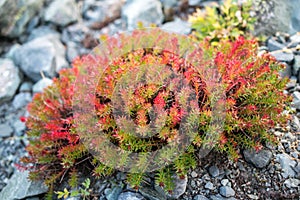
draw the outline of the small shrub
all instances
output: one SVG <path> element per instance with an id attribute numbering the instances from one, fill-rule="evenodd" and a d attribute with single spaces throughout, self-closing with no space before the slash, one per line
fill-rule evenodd
<path id="1" fill-rule="evenodd" d="M 206 41 L 198 45 L 202 48 L 193 53 L 199 57 L 197 66 L 193 66 L 177 55 L 163 49 L 149 48 L 133 50 L 114 59 L 107 68 L 103 68 L 105 59 L 100 53 L 93 57 L 86 56 L 73 62 L 74 68 L 61 71 L 59 78 L 55 79 L 53 85 L 45 89 L 43 93 L 35 95 L 28 108 L 30 115 L 26 121 L 30 143 L 27 148 L 30 156 L 23 158 L 23 162 L 29 164 L 31 179 L 43 179 L 47 185 L 52 186 L 60 180 L 69 177 L 70 185 L 76 187 L 77 182 L 76 172 L 81 171 L 93 172 L 92 176 L 101 176 L 114 172 L 113 168 L 98 161 L 87 149 L 83 143 L 82 139 L 89 139 L 88 130 L 78 132 L 75 126 L 72 102 L 75 90 L 75 80 L 80 72 L 96 67 L 102 75 L 97 85 L 94 96 L 87 96 L 88 100 L 93 102 L 97 115 L 98 125 L 113 144 L 125 151 L 143 153 L 154 151 L 178 139 L 180 123 L 185 115 L 181 102 L 186 100 L 188 96 L 184 92 L 164 86 L 163 81 L 152 84 L 142 84 L 130 90 L 120 88 L 120 99 L 124 100 L 121 108 L 126 112 L 137 127 L 141 135 L 149 133 L 147 128 L 150 123 L 150 107 L 154 108 L 159 120 L 155 122 L 157 132 L 148 139 L 133 136 L 126 125 L 126 120 L 120 116 L 118 123 L 113 112 L 114 91 L 118 81 L 134 81 L 126 72 L 139 72 L 137 70 L 146 70 L 149 75 L 148 80 L 160 75 L 164 81 L 168 72 L 179 74 L 188 82 L 195 92 L 198 106 L 197 115 L 192 115 L 187 119 L 187 123 L 197 123 L 197 131 L 192 145 L 169 166 L 158 171 L 156 177 L 156 183 L 170 191 L 172 187 L 172 171 L 176 172 L 179 177 L 184 177 L 189 168 L 197 166 L 195 151 L 200 147 L 213 144 L 207 138 L 207 133 L 210 128 L 213 110 L 211 103 L 215 97 L 210 89 L 209 77 L 205 76 L 206 70 L 212 68 L 217 69 L 220 75 L 219 79 L 224 91 L 224 97 L 223 101 L 225 118 L 223 130 L 214 141 L 217 150 L 225 152 L 233 159 L 238 159 L 240 148 L 254 148 L 259 149 L 267 142 L 276 143 L 276 138 L 269 130 L 276 125 L 285 123 L 288 117 L 281 113 L 290 99 L 282 92 L 288 79 L 280 79 L 277 71 L 284 67 L 267 54 L 257 57 L 257 42 L 239 37 L 235 42 L 221 41 L 217 49 Z M 137 37 L 151 39 L 158 43 L 162 39 L 161 35 L 155 35 L 155 30 L 149 33 L 134 32 L 128 36 L 122 35 L 120 41 L 115 40 L 110 51 L 126 48 L 131 37 Z M 147 174 L 142 169 L 139 173 L 129 173 L 127 180 L 133 187 L 137 188 Z M 173 37 L 171 44 L 174 48 L 185 44 Z M 140 166 L 149 161 L 142 156 L 139 162 Z M 160 70 L 152 66 L 165 66 L 164 70 Z M 122 130 L 119 126 L 123 119 L 124 125 Z M 169 83 L 174 84 L 179 80 L 175 79 Z M 139 66 L 152 65 L 145 69 Z M 124 164 L 128 158 L 124 156 Z M 109 154 L 103 156 L 109 159 Z M 112 157 L 112 162 L 118 158 Z M 165 159 L 170 156 L 166 154 Z M 178 96 L 174 95 L 176 91 Z"/>
<path id="2" fill-rule="evenodd" d="M 207 7 L 203 10 L 198 9 L 193 15 L 189 17 L 189 21 L 192 25 L 192 28 L 195 29 L 194 34 L 200 41 L 207 37 L 212 44 L 216 44 L 222 39 L 227 39 L 232 41 L 236 40 L 240 36 L 248 37 L 252 34 L 249 32 L 253 31 L 254 25 L 256 19 L 251 15 L 252 7 L 252 1 L 249 0 L 240 5 L 236 1 L 232 0 L 225 0 L 223 4 L 213 7 Z"/>

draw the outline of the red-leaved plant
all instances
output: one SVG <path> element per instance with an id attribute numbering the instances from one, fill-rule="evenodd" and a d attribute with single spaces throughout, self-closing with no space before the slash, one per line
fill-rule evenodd
<path id="1" fill-rule="evenodd" d="M 257 42 L 240 37 L 235 42 L 222 41 L 218 47 L 213 47 L 207 42 L 200 43 L 199 53 L 202 60 L 198 62 L 199 66 L 194 66 L 186 62 L 184 58 L 163 49 L 148 48 L 130 51 L 126 54 L 114 59 L 107 68 L 101 69 L 103 61 L 100 56 L 96 57 L 87 56 L 75 60 L 71 69 L 65 69 L 60 72 L 59 78 L 55 78 L 53 84 L 45 89 L 43 93 L 36 94 L 28 107 L 30 115 L 26 121 L 30 143 L 27 148 L 29 155 L 21 160 L 28 165 L 31 180 L 41 179 L 53 189 L 53 184 L 64 178 L 69 177 L 71 187 L 77 186 L 77 173 L 81 170 L 89 170 L 92 176 L 106 175 L 113 172 L 113 168 L 98 161 L 88 150 L 81 137 L 85 138 L 84 133 L 79 133 L 74 120 L 72 102 L 74 91 L 74 84 L 78 74 L 88 66 L 97 66 L 103 75 L 97 85 L 93 99 L 95 111 L 97 115 L 99 126 L 113 144 L 124 150 L 132 152 L 145 152 L 154 151 L 171 142 L 177 140 L 179 127 L 182 119 L 186 114 L 181 106 L 181 99 L 185 97 L 183 92 L 177 98 L 171 89 L 159 82 L 155 84 L 143 84 L 131 91 L 124 89 L 119 90 L 124 102 L 125 110 L 138 128 L 140 134 L 148 134 L 147 126 L 151 123 L 150 110 L 153 106 L 159 119 L 164 114 L 164 122 L 160 126 L 157 133 L 149 139 L 135 137 L 118 126 L 122 121 L 116 119 L 113 112 L 114 89 L 118 81 L 127 73 L 144 65 L 164 65 L 168 70 L 181 75 L 190 84 L 196 95 L 196 101 L 198 105 L 197 115 L 187 119 L 188 123 L 197 121 L 197 132 L 193 139 L 192 145 L 179 157 L 171 165 L 157 171 L 156 182 L 168 191 L 172 191 L 172 180 L 171 171 L 175 170 L 178 175 L 183 178 L 189 169 L 196 166 L 196 150 L 203 146 L 214 144 L 217 150 L 224 151 L 233 159 L 238 159 L 240 148 L 254 148 L 258 150 L 267 142 L 276 143 L 276 138 L 269 130 L 278 124 L 286 123 L 287 116 L 282 113 L 290 98 L 282 92 L 288 80 L 280 78 L 278 72 L 284 66 L 276 62 L 268 53 L 257 57 Z M 224 98 L 218 101 L 224 105 L 224 122 L 220 133 L 211 141 L 207 135 L 211 124 L 213 109 L 211 105 L 215 97 L 210 91 L 204 69 L 215 68 L 220 75 L 218 79 L 221 84 Z M 129 173 L 127 179 L 130 184 L 137 188 L 146 174 L 142 173 Z M 149 37 L 148 33 L 133 32 L 131 37 Z M 175 37 L 173 41 L 175 47 L 179 43 Z M 149 73 L 157 70 L 154 66 Z M 127 41 L 121 40 L 121 44 Z"/>

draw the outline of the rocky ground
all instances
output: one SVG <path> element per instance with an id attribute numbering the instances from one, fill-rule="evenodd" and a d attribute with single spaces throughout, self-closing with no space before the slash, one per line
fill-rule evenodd
<path id="1" fill-rule="evenodd" d="M 26 153 L 24 148 L 28 142 L 25 132 L 26 127 L 19 117 L 27 116 L 26 106 L 31 100 L 33 94 L 38 92 L 51 83 L 51 78 L 55 77 L 60 69 L 70 67 L 71 62 L 75 57 L 89 53 L 95 46 L 99 44 L 98 39 L 101 34 L 111 34 L 134 29 L 138 21 L 143 21 L 145 26 L 154 23 L 167 30 L 189 35 L 191 31 L 190 25 L 186 22 L 187 14 L 193 12 L 196 7 L 203 7 L 215 2 L 210 1 L 192 0 L 187 1 L 167 0 L 132 0 L 127 2 L 119 0 L 106 0 L 102 1 L 92 0 L 38 0 L 22 1 L 17 5 L 11 4 L 9 0 L 5 0 L 0 3 L 0 137 L 0 200 L 21 199 L 33 200 L 42 199 L 47 189 L 41 183 L 32 183 L 27 181 L 27 172 L 18 172 L 15 165 Z M 208 199 L 216 200 L 227 199 L 299 199 L 300 193 L 300 93 L 300 33 L 291 35 L 285 34 L 275 34 L 267 40 L 266 45 L 261 47 L 261 51 L 269 51 L 278 60 L 286 64 L 286 68 L 281 75 L 290 77 L 290 82 L 287 86 L 286 92 L 290 93 L 294 98 L 292 109 L 294 113 L 287 127 L 278 127 L 272 130 L 280 140 L 278 147 L 268 146 L 258 153 L 247 150 L 242 152 L 243 157 L 236 162 L 229 161 L 225 156 L 213 151 L 207 157 L 198 160 L 198 167 L 190 171 L 185 180 L 176 180 L 176 188 L 171 197 L 175 199 L 203 200 Z M 140 200 L 144 199 L 157 200 L 170 198 L 159 187 L 154 185 L 151 176 L 141 189 L 137 192 L 126 185 L 124 174 L 118 173 L 104 180 L 92 180 L 91 191 L 93 199 L 122 200 Z"/>

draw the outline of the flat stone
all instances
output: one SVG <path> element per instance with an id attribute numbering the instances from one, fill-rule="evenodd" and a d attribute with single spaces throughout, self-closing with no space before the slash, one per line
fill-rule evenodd
<path id="1" fill-rule="evenodd" d="M 123 192 L 125 193 L 121 193 L 118 198 L 118 200 L 145 200 L 145 199 L 141 194 L 132 192 Z"/>
<path id="2" fill-rule="evenodd" d="M 220 194 L 225 197 L 227 198 L 232 197 L 235 195 L 235 191 L 230 187 L 226 186 L 221 186 L 220 189 Z"/>
<path id="3" fill-rule="evenodd" d="M 281 62 L 292 63 L 293 59 L 294 61 L 294 57 L 293 53 L 289 52 L 277 51 L 273 51 L 275 52 L 270 52 L 271 55 L 275 57 L 276 60 Z"/>
<path id="4" fill-rule="evenodd" d="M 222 181 L 221 179 L 221 184 L 224 186 L 228 186 L 226 185 L 230 182 L 229 181 L 228 179 L 223 179 Z"/>
<path id="5" fill-rule="evenodd" d="M 20 172 L 21 171 L 16 171 L 12 177 L 9 180 L 7 184 L 3 189 L 0 194 L 0 199 L 6 200 L 19 199 L 25 199 L 26 197 L 30 197 L 35 196 L 46 193 L 49 189 L 40 181 L 29 181 L 28 178 L 28 171 Z"/>
<path id="6" fill-rule="evenodd" d="M 222 196 L 219 194 L 215 195 L 211 195 L 210 198 L 212 200 L 236 200 L 236 198 L 232 197 L 226 198 Z"/>
<path id="7" fill-rule="evenodd" d="M 184 35 L 188 35 L 191 31 L 191 25 L 187 22 L 183 21 L 179 19 L 175 19 L 175 21 L 169 22 L 166 23 L 161 26 L 161 29 L 174 33 L 182 34 Z"/>
<path id="8" fill-rule="evenodd" d="M 48 22 L 52 22 L 54 24 L 61 26 L 65 26 L 72 23 L 77 21 L 79 17 L 80 13 L 78 9 L 78 6 L 75 0 L 54 0 L 45 11 L 44 20 Z"/>
<path id="9" fill-rule="evenodd" d="M 36 82 L 42 78 L 41 72 L 47 77 L 54 77 L 58 71 L 62 68 L 69 66 L 65 58 L 65 49 L 57 36 L 52 35 L 50 36 L 40 37 L 26 43 L 21 47 L 17 49 L 14 55 L 14 61 L 22 70 L 29 78 Z"/>
<path id="10" fill-rule="evenodd" d="M 19 109 L 24 107 L 27 106 L 28 103 L 31 102 L 32 98 L 31 93 L 27 92 L 23 92 L 18 94 L 14 97 L 12 104 L 15 109 Z"/>
<path id="11" fill-rule="evenodd" d="M 212 177 L 216 177 L 219 176 L 220 172 L 219 168 L 216 166 L 211 166 L 209 169 L 209 173 Z"/>
<path id="12" fill-rule="evenodd" d="M 43 25 L 45 26 L 40 26 L 36 28 L 31 31 L 29 37 L 28 36 L 27 42 L 33 40 L 37 38 L 52 35 L 50 36 L 55 36 L 59 38 L 60 36 L 60 35 L 56 30 L 55 31 L 53 26 L 52 28 L 49 26 L 47 26 Z"/>
<path id="13" fill-rule="evenodd" d="M 14 65 L 13 61 L 9 59 L 0 59 L 0 104 L 6 101 L 8 101 L 12 99 L 21 82 L 21 79 L 22 77 L 20 73 L 18 68 Z"/>
<path id="14" fill-rule="evenodd" d="M 172 194 L 166 193 L 160 186 L 156 185 L 155 186 L 156 191 L 160 193 L 160 196 L 165 196 L 171 199 L 179 199 L 180 196 L 183 195 L 186 190 L 187 185 L 188 181 L 188 179 L 186 175 L 183 179 L 181 179 L 176 175 L 174 175 L 172 176 L 174 185 L 174 191 L 173 189 Z"/>
<path id="15" fill-rule="evenodd" d="M 104 192 L 105 196 L 107 200 L 114 200 L 118 199 L 119 196 L 122 191 L 122 187 L 118 186 L 111 188 L 109 188 L 105 189 Z"/>
<path id="16" fill-rule="evenodd" d="M 300 186 L 300 180 L 295 178 L 290 178 L 286 180 L 285 179 L 284 184 L 289 188 L 298 188 L 296 187 Z"/>
<path id="17" fill-rule="evenodd" d="M 269 51 L 273 51 L 280 50 L 286 47 L 285 46 L 285 45 L 282 44 L 275 40 L 276 39 L 270 38 L 267 42 L 267 46 L 269 50 Z"/>
<path id="18" fill-rule="evenodd" d="M 293 67 L 293 75 L 296 75 L 297 77 L 300 67 L 300 55 L 295 55 Z"/>
<path id="19" fill-rule="evenodd" d="M 20 87 L 19 90 L 21 92 L 31 92 L 32 90 L 33 85 L 32 82 L 26 81 L 27 82 L 23 82 Z"/>
<path id="20" fill-rule="evenodd" d="M 206 183 L 204 187 L 207 189 L 212 190 L 215 188 L 212 182 L 211 183 L 210 181 Z"/>
<path id="21" fill-rule="evenodd" d="M 161 192 L 162 190 L 158 189 L 159 186 L 156 186 L 155 190 L 151 188 L 145 187 L 141 187 L 139 190 L 140 193 L 145 197 L 150 200 L 158 200 L 165 199 L 167 198 L 165 193 Z M 158 192 L 159 190 L 160 192 Z"/>
<path id="22" fill-rule="evenodd" d="M 8 137 L 12 136 L 13 130 L 8 124 L 0 124 L 0 138 Z"/>
<path id="23" fill-rule="evenodd" d="M 291 64 L 288 64 L 284 62 L 285 63 L 281 63 L 285 66 L 284 69 L 280 70 L 279 73 L 281 77 L 286 78 L 284 77 L 290 78 L 292 75 L 292 68 Z"/>
<path id="24" fill-rule="evenodd" d="M 282 175 L 284 178 L 288 178 L 288 177 L 292 178 L 295 177 L 296 174 L 294 170 L 293 169 L 296 165 L 296 161 L 292 160 L 289 155 L 284 153 L 285 154 L 277 154 L 276 157 L 277 161 L 279 162 L 282 169 L 283 170 Z"/>
<path id="25" fill-rule="evenodd" d="M 126 1 L 126 2 L 122 9 L 122 18 L 126 20 L 128 29 L 132 30 L 136 28 L 138 22 L 142 22 L 145 27 L 147 27 L 151 24 L 161 25 L 164 19 L 161 2 L 158 0 L 133 0 L 129 1 Z"/>
<path id="26" fill-rule="evenodd" d="M 245 159 L 248 163 L 252 164 L 257 168 L 261 168 L 261 169 L 266 167 L 270 162 L 272 157 L 272 152 L 268 150 L 261 150 L 257 152 L 256 151 L 251 149 L 252 150 L 247 149 L 243 151 L 243 156 L 244 154 Z"/>
<path id="27" fill-rule="evenodd" d="M 33 89 L 33 93 L 36 93 L 43 92 L 44 88 L 48 87 L 49 86 L 53 83 L 53 80 L 52 80 L 48 78 L 44 78 L 40 80 L 35 84 L 34 83 Z"/>
<path id="28" fill-rule="evenodd" d="M 89 0 L 90 1 L 85 1 L 83 2 L 82 11 L 84 19 L 88 20 L 89 22 L 104 23 L 106 20 L 120 18 L 121 12 L 122 7 L 124 3 L 124 1 L 116 0 L 103 1 Z"/>
<path id="29" fill-rule="evenodd" d="M 15 131 L 14 131 L 16 136 L 23 136 L 24 134 L 25 129 L 26 131 L 26 126 L 24 122 L 22 122 L 19 120 L 18 120 L 13 123 L 13 127 Z"/>

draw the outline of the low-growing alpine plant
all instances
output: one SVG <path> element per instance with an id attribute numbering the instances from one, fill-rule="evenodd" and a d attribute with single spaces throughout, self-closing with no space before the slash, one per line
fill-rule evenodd
<path id="1" fill-rule="evenodd" d="M 215 149 L 226 153 L 232 159 L 238 159 L 241 149 L 248 148 L 260 149 L 268 142 L 275 144 L 277 139 L 270 130 L 276 125 L 286 123 L 288 117 L 282 113 L 291 98 L 283 93 L 287 80 L 279 77 L 279 72 L 284 66 L 275 61 L 269 54 L 258 55 L 257 42 L 238 37 L 236 41 L 221 41 L 218 47 L 213 46 L 207 41 L 197 44 L 194 53 L 198 61 L 196 66 L 180 55 L 179 51 L 173 52 L 167 51 L 165 47 L 155 48 L 164 35 L 158 34 L 153 34 L 157 29 L 151 31 L 134 31 L 131 35 L 121 36 L 115 45 L 116 51 L 120 48 L 127 48 L 126 44 L 131 37 L 146 38 L 153 41 L 151 47 L 130 50 L 125 54 L 113 59 L 107 67 L 103 65 L 105 57 L 101 57 L 101 52 L 96 56 L 85 56 L 73 62 L 73 68 L 65 69 L 60 72 L 59 78 L 55 78 L 53 84 L 45 89 L 43 93 L 36 94 L 28 107 L 29 115 L 26 121 L 30 143 L 27 147 L 29 156 L 22 159 L 30 171 L 30 178 L 34 180 L 43 179 L 53 192 L 55 184 L 68 177 L 70 186 L 76 188 L 78 184 L 78 171 L 88 171 L 90 176 L 95 177 L 104 176 L 114 172 L 114 168 L 98 160 L 89 150 L 83 139 L 90 140 L 86 131 L 79 132 L 75 119 L 72 101 L 74 96 L 76 79 L 82 71 L 91 67 L 97 67 L 101 75 L 96 87 L 94 96 L 86 96 L 94 102 L 94 107 L 97 118 L 97 126 L 109 141 L 123 151 L 142 153 L 152 152 L 161 149 L 169 143 L 176 143 L 180 138 L 180 128 L 184 119 L 187 124 L 197 123 L 197 128 L 190 146 L 169 165 L 156 171 L 156 183 L 171 193 L 173 186 L 171 173 L 175 173 L 183 179 L 189 169 L 196 166 L 196 152 L 199 148 L 212 144 L 207 135 L 214 114 L 212 104 L 214 96 L 210 88 L 210 78 L 205 76 L 205 70 L 216 69 L 219 75 L 218 80 L 222 88 L 224 98 L 219 100 L 224 106 L 224 120 L 222 129 L 214 140 Z M 127 180 L 136 190 L 147 175 L 146 171 L 140 170 L 139 173 L 128 172 Z M 136 84 L 134 88 L 117 86 L 119 82 L 128 83 L 132 78 L 130 72 L 134 72 L 135 78 L 140 74 L 138 70 L 142 71 L 141 76 L 146 81 Z M 176 91 L 176 83 L 181 82 L 176 76 L 184 78 L 195 94 L 195 99 L 189 99 L 190 95 L 186 90 Z M 197 105 L 197 110 L 190 115 L 186 111 L 183 103 L 189 100 Z M 172 41 L 171 45 L 177 48 L 183 44 L 175 35 L 169 34 L 168 41 Z M 129 118 L 117 115 L 114 111 L 115 108 L 123 109 L 124 113 L 128 114 Z M 128 120 L 132 121 L 140 137 L 133 134 Z M 156 77 L 161 78 L 154 83 L 148 81 Z M 140 167 L 148 160 L 139 159 Z M 122 105 L 113 103 L 117 99 L 121 99 Z M 122 162 L 129 161 L 125 153 Z M 114 93 L 118 87 L 119 97 Z M 154 134 L 150 135 L 149 130 L 155 130 Z M 91 139 L 91 144 L 98 141 Z M 165 159 L 169 158 L 166 152 Z M 170 81 L 166 85 L 165 80 Z M 114 48 L 108 50 L 114 51 Z"/>
<path id="2" fill-rule="evenodd" d="M 189 21 L 192 25 L 192 27 L 195 31 L 193 33 L 199 40 L 203 40 L 204 38 L 208 38 L 211 43 L 215 45 L 221 40 L 230 40 L 235 41 L 239 36 L 248 37 L 252 37 L 251 32 L 253 31 L 256 18 L 252 15 L 254 15 L 254 9 L 253 4 L 251 0 L 247 0 L 240 4 L 234 0 L 225 0 L 219 5 L 210 7 L 208 6 L 201 10 L 199 9 L 189 17 Z"/>

